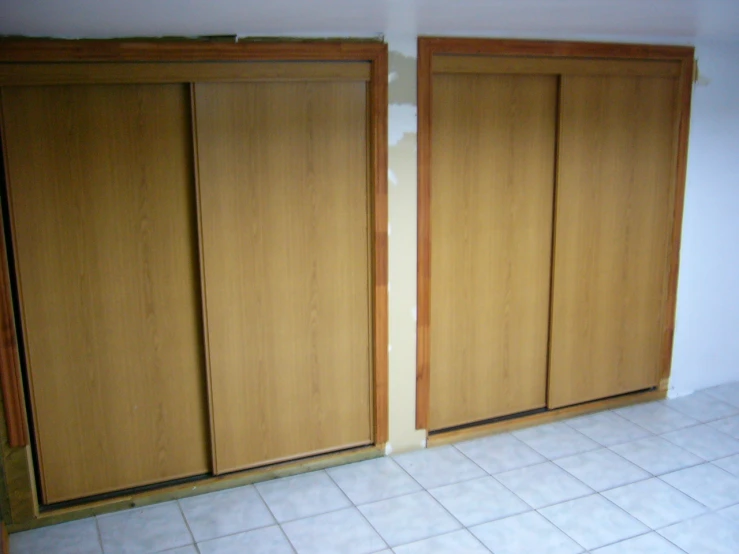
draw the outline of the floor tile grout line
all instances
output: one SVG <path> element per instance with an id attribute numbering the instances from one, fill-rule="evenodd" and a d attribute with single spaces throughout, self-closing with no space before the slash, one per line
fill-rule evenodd
<path id="1" fill-rule="evenodd" d="M 283 536 L 287 542 L 291 550 L 296 554 L 297 554 L 297 549 L 295 545 L 294 545 L 285 531 L 281 524 L 277 523 L 279 524 L 277 526 Z"/>
<path id="2" fill-rule="evenodd" d="M 279 525 L 276 521 L 266 525 L 263 525 L 248 529 L 232 532 L 202 540 L 195 544 L 200 544 L 217 540 L 247 533 L 254 531 L 266 529 L 272 527 Z"/>
<path id="3" fill-rule="evenodd" d="M 650 528 L 647 532 L 636 535 L 629 537 L 624 538 L 614 542 L 602 545 L 594 549 L 595 550 L 620 544 L 625 542 L 631 540 L 649 535 L 653 533 L 663 538 L 660 534 Z M 682 553 L 686 552 L 678 547 L 678 548 Z M 672 545 L 671 541 L 667 541 L 671 543 Z"/>
<path id="4" fill-rule="evenodd" d="M 520 439 L 516 437 L 511 433 L 501 433 L 497 435 L 489 435 L 490 437 L 507 435 L 518 442 L 523 446 L 531 450 L 544 459 L 543 461 L 539 461 L 510 469 L 510 471 L 517 469 L 534 466 L 549 460 L 548 458 L 535 450 Z M 467 459 L 482 470 L 487 475 L 492 477 L 496 474 L 490 472 L 484 468 L 459 448 L 457 448 L 457 443 L 453 443 L 451 446 L 458 452 Z M 502 473 L 506 471 L 502 471 L 497 473 Z M 484 439 L 488 437 L 480 437 Z M 465 443 L 469 441 L 461 441 Z"/>
<path id="5" fill-rule="evenodd" d="M 462 531 L 466 531 L 484 548 L 489 552 L 494 553 L 471 531 L 470 527 L 463 526 L 463 528 L 450 531 L 422 539 L 421 539 L 400 545 L 397 545 L 397 547 L 403 547 L 411 545 L 422 542 L 428 540 L 453 534 Z M 478 526 L 476 525 L 471 527 Z"/>
<path id="6" fill-rule="evenodd" d="M 648 531 L 629 537 L 624 538 L 614 542 L 597 546 L 595 549 L 601 548 L 640 536 L 653 532 L 651 528 L 609 500 L 598 492 L 594 492 L 596 494 L 588 496 L 599 496 L 623 512 L 628 516 L 646 527 Z M 587 552 L 591 550 L 580 543 L 573 537 L 566 532 L 539 510 L 536 510 L 539 514 L 552 524 L 556 528 L 580 546 Z M 575 499 L 561 503 L 569 502 L 588 497 L 580 497 L 582 498 Z M 555 504 L 546 508 L 549 508 L 560 504 Z"/>
<path id="7" fill-rule="evenodd" d="M 283 528 L 282 523 L 278 520 L 269 504 L 266 500 L 257 486 L 253 483 L 253 487 L 258 497 L 261 501 L 268 511 L 272 518 L 274 523 L 268 526 L 276 525 L 287 542 L 292 551 L 297 554 L 297 550 L 296 548 Z M 279 478 L 275 480 L 279 480 Z"/>
<path id="8" fill-rule="evenodd" d="M 739 405 L 733 403 L 717 396 L 709 392 L 708 393 L 709 389 L 701 389 L 703 390 L 695 391 L 696 392 L 702 392 L 712 397 L 712 399 L 716 400 L 723 403 L 733 407 L 737 409 L 739 409 Z M 734 415 L 739 415 L 739 413 L 737 414 Z M 734 417 L 732 416 L 727 416 L 730 417 Z"/>
<path id="9" fill-rule="evenodd" d="M 670 439 L 664 436 L 671 433 L 683 431 L 697 427 L 702 426 L 706 426 L 711 427 L 711 430 L 722 435 L 726 438 L 730 440 L 735 442 L 739 442 L 739 440 L 731 435 L 724 432 L 718 429 L 710 424 L 717 421 L 721 421 L 721 419 L 711 422 L 701 423 L 697 425 L 692 426 L 679 429 L 673 431 L 669 431 L 658 436 L 663 439 L 678 447 L 691 453 L 703 459 L 703 456 L 694 453 L 682 446 L 675 443 Z M 705 461 L 711 461 L 710 459 Z"/>
<path id="10" fill-rule="evenodd" d="M 639 424 L 638 422 L 630 420 L 630 419 L 618 413 L 617 413 L 616 409 L 612 409 L 608 411 L 623 420 L 631 424 L 636 426 L 645 431 L 655 436 L 660 434 L 655 432 Z M 665 408 L 676 412 L 681 413 L 671 409 L 665 406 Z M 641 438 L 647 438 L 646 436 Z M 626 442 L 632 442 L 631 440 Z M 650 403 L 644 404 L 649 405 Z M 633 439 L 636 440 L 641 440 L 639 439 Z M 684 415 L 686 414 L 681 414 Z M 685 416 L 688 417 L 690 416 Z M 690 418 L 693 419 L 695 418 Z M 680 429 L 675 429 L 678 430 Z M 672 431 L 667 431 L 670 432 Z"/>
<path id="11" fill-rule="evenodd" d="M 197 542 L 195 538 L 192 530 L 182 507 L 178 498 L 175 501 L 177 505 L 179 511 L 187 528 L 192 540 L 192 544 L 197 545 Z M 199 549 L 196 545 L 196 549 L 199 553 Z"/>
<path id="12" fill-rule="evenodd" d="M 641 471 L 643 471 L 648 474 L 648 476 L 626 483 L 621 484 L 601 490 L 597 490 L 580 479 L 565 468 L 557 464 L 555 460 L 551 460 L 551 462 L 564 471 L 570 476 L 579 481 L 592 490 L 596 494 L 598 494 L 636 483 L 642 482 L 657 477 L 649 471 L 624 458 L 617 453 L 612 451 L 608 447 L 601 448 L 611 452 L 629 464 Z M 589 451 L 581 454 L 589 453 L 595 451 Z M 580 454 L 577 454 L 573 456 L 579 456 Z"/>
<path id="13" fill-rule="evenodd" d="M 621 444 L 625 444 L 636 440 L 640 440 L 648 437 L 646 436 L 628 439 L 628 440 L 607 445 L 600 441 L 590 436 L 567 423 L 576 419 L 605 414 L 611 414 L 617 417 L 627 423 L 637 427 L 651 436 L 655 436 L 655 433 L 617 414 L 612 410 L 605 410 L 603 411 L 597 412 L 563 420 L 562 421 L 571 429 L 578 432 L 602 447 L 607 448 Z"/>
<path id="14" fill-rule="evenodd" d="M 509 490 L 518 497 L 525 502 L 525 500 L 501 481 L 498 477 L 503 474 L 532 468 L 538 465 L 551 464 L 556 468 L 564 472 L 578 483 L 579 483 L 590 491 L 589 493 L 584 495 L 554 503 L 546 506 L 542 506 L 541 508 L 547 507 L 578 498 L 582 498 L 597 493 L 597 491 L 569 472 L 555 463 L 555 461 L 551 459 L 546 459 L 546 461 L 536 464 L 522 467 L 497 473 L 490 475 L 498 482 Z M 539 508 L 532 506 L 527 502 L 532 507 L 533 510 L 538 510 Z"/>
<path id="15" fill-rule="evenodd" d="M 655 532 L 656 534 L 665 540 L 676 548 L 681 552 L 685 554 L 689 554 L 688 552 L 678 545 L 676 544 L 671 540 L 660 533 L 656 531 Z"/>
<path id="16" fill-rule="evenodd" d="M 682 411 L 676 407 L 670 407 L 668 404 L 667 407 L 685 416 L 697 421 L 700 424 L 708 424 L 714 421 L 718 421 L 718 420 L 739 415 L 739 411 L 731 414 L 707 420 L 699 419 L 693 415 Z M 712 398 L 713 401 L 726 405 L 734 409 L 739 410 L 739 407 L 733 405 L 716 398 Z M 700 391 L 694 391 L 696 392 L 691 394 L 684 397 L 678 397 L 681 398 L 687 398 Z M 677 399 L 665 399 L 664 402 L 669 402 L 669 400 L 679 400 Z"/>
<path id="17" fill-rule="evenodd" d="M 511 471 L 516 471 L 543 464 L 548 463 L 553 463 L 544 455 L 544 461 L 519 467 L 511 470 L 501 471 L 496 474 L 490 472 L 479 466 L 488 476 L 492 477 L 495 482 L 498 483 L 505 489 L 534 511 L 537 509 L 535 508 L 525 500 L 518 495 L 512 490 L 498 479 L 494 476 Z M 463 452 L 460 450 L 458 450 L 460 454 L 469 460 L 474 464 L 476 462 L 473 460 Z M 526 446 L 529 446 L 517 437 L 513 437 L 519 441 Z M 513 517 L 513 515 L 521 515 L 519 514 L 513 514 L 505 517 Z M 538 455 L 543 456 L 543 453 Z M 497 518 L 500 519 L 505 519 L 503 518 Z M 493 521 L 498 521 L 496 520 L 490 520 Z"/>
<path id="18" fill-rule="evenodd" d="M 450 447 L 473 463 L 477 467 L 486 475 L 480 476 L 481 475 L 466 478 L 442 485 L 438 485 L 433 487 L 427 487 L 416 478 L 404 467 L 395 459 L 392 460 L 413 480 L 421 487 L 421 489 L 428 492 L 429 489 L 433 489 L 455 484 L 471 481 L 483 477 L 488 474 L 485 470 L 476 463 L 471 460 L 456 448 L 454 444 L 434 446 L 418 450 L 413 452 L 420 454 L 429 450 L 442 449 L 446 447 Z M 411 453 L 404 453 L 399 455 L 400 456 Z"/>
<path id="19" fill-rule="evenodd" d="M 367 461 L 374 461 L 378 459 L 386 459 L 390 461 L 417 485 L 422 489 L 420 490 L 408 491 L 381 498 L 380 499 L 357 503 L 349 498 L 349 500 L 353 505 L 357 507 L 395 498 L 397 498 L 425 490 L 423 486 L 414 478 L 391 456 L 387 456 L 371 460 L 367 460 L 355 463 L 363 463 Z M 327 470 L 328 475 L 344 493 L 348 498 L 348 495 L 335 479 L 331 475 Z M 339 466 L 343 468 L 348 466 Z"/>
<path id="20" fill-rule="evenodd" d="M 706 507 L 710 511 L 715 511 L 723 509 L 732 506 L 736 504 L 734 504 L 721 508 L 716 509 L 712 508 L 694 497 L 686 492 L 676 487 L 663 479 L 661 477 L 683 470 L 677 470 L 673 472 L 661 475 L 656 477 L 669 486 L 677 490 L 690 498 L 696 502 Z M 710 462 L 704 462 L 704 463 L 689 467 L 683 469 L 690 469 L 698 467 L 702 465 L 713 465 L 717 469 L 738 480 L 739 478 L 728 472 L 722 468 L 716 466 Z"/>
<path id="21" fill-rule="evenodd" d="M 423 492 L 427 494 L 454 520 L 461 525 L 461 529 L 465 529 L 469 531 L 469 528 L 465 525 L 448 510 L 433 494 L 404 467 L 394 459 L 391 458 L 394 463 L 414 481 L 420 486 L 422 490 L 409 493 L 395 497 L 393 498 L 398 498 L 402 496 L 407 496 L 411 494 L 417 494 Z M 476 479 L 484 478 L 484 476 L 479 476 L 436 487 L 432 487 L 432 489 L 472 481 Z M 466 456 L 452 445 L 451 446 L 464 457 L 466 458 L 485 473 L 487 477 L 490 476 L 486 471 L 473 461 Z M 419 539 L 419 541 L 413 541 L 410 543 L 406 543 L 402 545 L 395 545 L 398 546 L 405 546 L 405 544 L 411 544 L 414 542 L 418 542 L 426 539 Z M 430 537 L 425 537 L 427 539 L 442 535 L 434 535 Z M 417 452 L 423 452 L 429 449 L 422 449 Z M 449 532 L 450 533 L 461 530 L 457 529 Z M 390 547 L 392 551 L 396 547 Z M 358 505 L 356 509 L 360 509 Z M 441 533 L 443 535 L 449 533 Z M 443 446 L 438 447 L 443 449 Z M 486 549 L 488 548 L 484 545 L 483 545 Z M 384 500 L 390 500 L 389 498 Z M 480 540 L 475 537 L 476 540 Z M 380 500 L 379 502 L 384 501 Z"/>
<path id="22" fill-rule="evenodd" d="M 102 536 L 102 532 L 99 525 L 98 517 L 94 514 L 92 517 L 95 523 L 98 539 L 101 549 L 101 554 L 105 554 L 105 549 Z"/>
<path id="23" fill-rule="evenodd" d="M 361 518 L 365 520 L 370 527 L 377 535 L 387 548 L 392 550 L 389 544 L 381 534 L 378 529 L 376 529 L 362 511 L 360 510 L 358 505 L 354 503 L 348 495 L 334 479 L 328 471 L 325 471 L 329 478 L 351 504 L 351 507 L 355 509 L 357 513 L 359 513 Z"/>
<path id="24" fill-rule="evenodd" d="M 512 494 L 530 508 L 529 512 L 530 510 L 537 510 L 532 506 L 525 500 L 518 495 L 512 490 L 503 483 L 496 478 L 494 474 L 488 472 L 481 467 L 486 474 L 499 484 L 505 489 Z M 520 467 L 516 469 L 523 469 L 528 467 L 532 467 L 539 464 L 538 463 Z M 473 463 L 476 463 L 469 458 L 466 454 L 460 451 L 460 453 Z M 513 469 L 509 471 L 514 471 L 515 469 Z M 546 463 L 545 461 L 540 463 Z M 503 519 L 502 517 L 497 519 Z M 504 472 L 498 472 L 501 473 L 506 473 Z M 511 514 L 514 515 L 519 515 L 517 514 Z"/>
<path id="25" fill-rule="evenodd" d="M 649 525 L 617 504 L 604 495 L 600 493 L 598 493 L 601 497 L 622 512 L 634 520 L 638 522 L 644 526 L 651 531 L 657 531 Z M 685 521 L 693 518 L 688 518 L 680 521 Z"/>
<path id="26" fill-rule="evenodd" d="M 610 489 L 606 491 L 602 491 L 600 494 L 607 500 L 615 505 L 635 519 L 656 532 L 661 529 L 663 529 L 676 524 L 705 515 L 712 512 L 712 509 L 699 501 L 673 486 L 661 480 L 660 481 L 676 492 L 682 495 L 706 509 L 706 511 L 699 514 L 693 515 L 665 525 L 658 527 L 653 527 L 621 507 L 612 500 L 603 494 L 603 492 L 609 492 L 616 489 Z M 644 483 L 646 480 L 633 483 L 631 484 Z"/>
<path id="27" fill-rule="evenodd" d="M 622 485 L 601 491 L 597 491 L 579 479 L 564 468 L 558 465 L 554 460 L 547 457 L 547 461 L 553 464 L 557 467 L 564 471 L 573 478 L 577 481 L 581 483 L 587 488 L 593 491 L 592 494 L 572 499 L 567 500 L 544 507 L 535 509 L 536 513 L 547 520 L 547 521 L 562 533 L 569 538 L 576 544 L 577 544 L 586 551 L 589 551 L 585 546 L 580 543 L 562 529 L 554 522 L 547 518 L 540 510 L 551 507 L 568 502 L 578 500 L 590 496 L 597 495 L 599 496 L 624 513 L 628 516 L 646 527 L 649 531 L 629 538 L 633 538 L 637 536 L 641 536 L 648 533 L 656 531 L 642 521 L 637 518 L 613 502 L 601 493 L 606 492 L 609 490 L 613 490 L 622 486 L 627 486 L 636 483 L 645 481 L 656 477 L 650 472 L 640 467 L 619 455 L 618 453 L 611 451 L 609 447 L 604 445 L 598 441 L 588 436 L 576 429 L 568 425 L 568 427 L 574 431 L 579 433 L 604 448 L 612 452 L 621 458 L 626 462 L 643 471 L 650 475 L 650 477 L 629 483 L 625 485 Z M 594 449 L 572 455 L 575 456 L 585 453 L 594 451 Z M 649 437 L 643 437 L 626 442 L 632 442 L 643 439 Z M 644 429 L 652 435 L 655 435 L 651 431 Z M 602 545 L 596 548 L 601 548 L 609 545 Z M 628 540 L 628 538 L 622 540 L 616 542 L 621 542 L 624 540 Z M 625 418 L 619 416 L 626 421 L 629 421 Z M 566 425 L 568 420 L 563 420 Z M 492 475 L 494 479 L 496 475 Z M 611 410 L 607 411 L 611 413 Z M 626 444 L 625 442 L 620 444 Z M 529 466 L 523 466 L 526 467 L 531 467 Z M 614 543 L 608 543 L 611 544 L 616 544 Z"/>
<path id="28" fill-rule="evenodd" d="M 484 525 L 496 521 L 500 521 L 507 518 L 519 516 L 524 514 L 533 512 L 537 512 L 537 509 L 532 506 L 526 500 L 522 498 L 507 486 L 496 478 L 495 475 L 488 472 L 485 469 L 478 465 L 482 470 L 497 483 L 501 485 L 502 487 L 513 495 L 527 506 L 530 507 L 528 511 L 521 512 L 497 518 L 476 524 L 471 527 L 479 525 Z M 477 465 L 474 461 L 468 457 L 465 453 L 458 450 L 462 455 L 476 465 Z M 520 467 L 515 469 L 523 469 L 528 467 L 532 467 L 540 464 L 536 463 L 538 464 L 533 464 Z M 540 463 L 546 463 L 550 461 L 545 458 L 546 461 Z M 469 530 L 469 526 L 464 526 L 465 528 Z M 522 440 L 515 438 L 524 444 Z M 501 474 L 506 472 L 500 472 Z M 509 471 L 514 471 L 513 469 Z M 568 536 L 570 535 L 565 535 Z M 575 543 L 578 544 L 580 543 Z"/>
<path id="29" fill-rule="evenodd" d="M 428 492 L 430 490 L 417 479 L 404 467 L 393 458 L 393 462 L 413 480 L 421 487 L 422 491 Z M 436 487 L 429 487 L 432 489 L 459 483 L 471 481 L 479 478 L 482 476 L 474 476 L 476 477 L 467 478 L 444 485 L 440 485 Z M 474 465 L 487 474 L 487 472 L 472 460 L 470 460 Z M 466 456 L 452 445 L 447 445 L 452 447 L 456 451 L 469 460 Z M 415 451 L 421 453 L 430 449 L 427 448 Z M 437 448 L 444 448 L 445 445 L 437 447 L 432 447 L 432 449 Z M 420 490 L 415 492 L 421 492 Z"/>
<path id="30" fill-rule="evenodd" d="M 578 452 L 561 456 L 552 457 L 538 450 L 533 446 L 529 444 L 523 439 L 515 435 L 516 430 L 510 434 L 528 446 L 540 455 L 545 457 L 548 461 L 552 461 L 570 456 L 592 451 L 602 447 L 602 445 L 593 439 L 576 429 L 571 427 L 566 423 L 567 419 L 566 419 L 525 428 L 520 430 L 537 429 L 535 428 L 551 425 L 555 425 L 559 423 L 563 424 L 567 429 L 579 435 L 585 439 L 592 442 L 595 448 L 591 448 Z"/>
<path id="31" fill-rule="evenodd" d="M 580 499 L 599 494 L 598 492 L 594 491 L 593 494 L 573 499 L 568 500 L 548 506 L 533 510 L 542 517 L 554 527 L 580 547 L 583 548 L 583 552 L 590 552 L 590 549 L 587 548 L 564 530 L 558 526 L 555 522 L 548 518 L 545 514 L 541 513 L 541 510 L 559 505 L 568 502 Z"/>
<path id="32" fill-rule="evenodd" d="M 666 442 L 670 446 L 678 449 L 686 453 L 694 456 L 703 460 L 703 458 L 681 446 L 674 443 L 662 435 L 674 432 L 674 431 L 668 431 L 663 434 L 656 434 L 652 437 L 644 437 L 623 443 L 616 444 L 606 447 L 607 448 L 622 457 L 626 458 L 612 448 L 623 446 L 645 440 L 655 438 Z M 675 431 L 681 431 L 689 428 L 676 429 Z M 634 463 L 627 459 L 630 463 Z"/>

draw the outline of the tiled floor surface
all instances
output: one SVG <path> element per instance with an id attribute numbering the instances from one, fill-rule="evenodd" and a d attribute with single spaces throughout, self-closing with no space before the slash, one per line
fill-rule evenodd
<path id="1" fill-rule="evenodd" d="M 739 382 L 676 399 L 624 408 L 456 444 L 348 465 L 331 469 L 12 535 L 11 554 L 101 554 L 168 552 L 172 554 L 297 554 L 426 553 L 571 554 L 587 552 L 601 554 L 739 554 Z"/>

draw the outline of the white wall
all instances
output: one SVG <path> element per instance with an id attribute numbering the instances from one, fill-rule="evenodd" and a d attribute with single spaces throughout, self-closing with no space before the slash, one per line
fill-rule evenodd
<path id="1" fill-rule="evenodd" d="M 695 390 L 739 379 L 739 42 L 698 42 L 696 52 L 701 77 L 693 92 L 692 109 L 677 307 L 677 316 L 672 366 L 671 395 L 685 394 Z"/>

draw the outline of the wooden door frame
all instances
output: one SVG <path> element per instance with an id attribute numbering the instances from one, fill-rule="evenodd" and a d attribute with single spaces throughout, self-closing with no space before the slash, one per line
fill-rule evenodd
<path id="1" fill-rule="evenodd" d="M 169 82 L 167 77 L 137 70 L 135 64 L 144 62 L 165 63 L 262 61 L 285 62 L 368 62 L 370 67 L 368 87 L 368 136 L 371 191 L 369 195 L 372 221 L 371 242 L 371 294 L 372 428 L 373 443 L 381 448 L 388 440 L 388 230 L 387 161 L 388 63 L 387 44 L 378 41 L 360 40 L 276 40 L 229 42 L 201 40 L 80 40 L 10 39 L 0 41 L 0 86 L 14 84 L 46 84 L 78 82 L 91 82 L 89 76 L 66 77 L 51 69 L 58 63 L 95 63 L 107 65 L 129 63 L 130 76 L 107 77 L 102 81 L 124 83 Z M 20 448 L 29 446 L 28 420 L 25 406 L 14 305 L 11 287 L 10 262 L 2 240 L 0 257 L 0 385 L 10 448 Z M 175 75 L 169 79 L 173 82 L 189 82 Z M 28 73 L 29 64 L 34 68 Z"/>
<path id="2" fill-rule="evenodd" d="M 561 59 L 671 61 L 680 62 L 678 104 L 680 112 L 674 186 L 675 196 L 665 318 L 662 346 L 660 376 L 660 389 L 665 390 L 670 376 L 675 317 L 676 298 L 686 173 L 691 94 L 694 74 L 694 47 L 631 44 L 439 37 L 418 37 L 417 97 L 418 125 L 418 192 L 417 333 L 416 396 L 416 429 L 428 429 L 430 394 L 430 359 L 431 221 L 431 160 L 432 59 L 436 55 L 488 56 L 504 59 L 519 60 L 534 57 L 556 62 Z"/>

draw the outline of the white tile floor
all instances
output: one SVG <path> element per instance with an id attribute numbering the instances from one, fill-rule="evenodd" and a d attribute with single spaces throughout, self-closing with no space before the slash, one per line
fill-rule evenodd
<path id="1" fill-rule="evenodd" d="M 11 535 L 11 554 L 147 554 L 165 552 L 172 554 L 346 554 L 379 553 L 412 554 L 440 553 L 547 554 L 709 554 L 739 554 L 739 382 L 676 399 L 623 408 L 500 435 L 330 469 Z"/>

